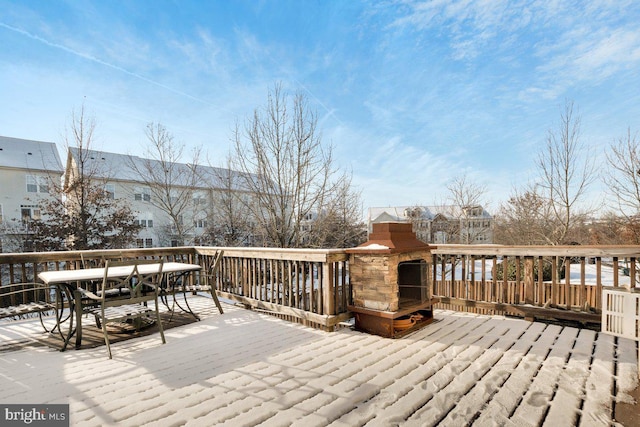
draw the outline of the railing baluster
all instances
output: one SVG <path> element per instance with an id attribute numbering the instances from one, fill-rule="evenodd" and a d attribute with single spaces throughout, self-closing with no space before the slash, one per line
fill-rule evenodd
<path id="1" fill-rule="evenodd" d="M 581 277 L 580 286 L 580 301 L 579 306 L 580 304 L 581 309 L 585 309 L 586 304 L 588 300 L 587 299 L 586 277 L 586 272 L 585 257 L 580 257 L 580 273 Z"/>
<path id="2" fill-rule="evenodd" d="M 543 305 L 546 303 L 545 298 L 544 270 L 544 261 L 542 256 L 538 256 L 537 259 L 538 272 L 537 279 L 536 284 L 537 282 L 537 301 L 536 301 L 538 305 Z"/>
<path id="3" fill-rule="evenodd" d="M 476 260 L 474 255 L 471 255 L 470 258 L 471 259 L 470 263 L 470 267 L 471 271 L 470 272 L 471 276 L 470 285 L 470 290 L 469 294 L 468 299 L 477 300 L 478 296 L 476 295 L 475 276 L 476 275 L 475 270 L 475 262 Z"/>
<path id="4" fill-rule="evenodd" d="M 497 257 L 494 256 L 493 260 L 492 275 L 492 282 L 490 300 L 492 302 L 497 302 L 498 299 L 497 294 L 497 279 L 496 275 L 497 269 Z"/>
<path id="5" fill-rule="evenodd" d="M 458 280 L 457 267 L 459 261 L 457 259 L 452 263 L 451 270 L 452 273 L 450 286 L 451 288 L 451 293 L 452 297 L 459 298 L 460 296 L 459 292 L 458 291 L 458 287 L 456 281 Z"/>
<path id="6" fill-rule="evenodd" d="M 601 310 L 603 306 L 602 305 L 603 301 L 602 300 L 602 293 L 603 289 L 602 278 L 602 258 L 597 256 L 596 261 L 596 287 L 595 302 L 596 300 L 595 308 Z"/>
<path id="7" fill-rule="evenodd" d="M 565 283 L 564 287 L 565 291 L 565 304 L 567 309 L 571 309 L 571 297 L 570 278 L 571 260 L 569 257 L 565 257 L 563 262 L 565 267 Z"/>
<path id="8" fill-rule="evenodd" d="M 527 304 L 533 305 L 535 301 L 534 300 L 534 261 L 533 257 L 524 257 L 524 303 Z"/>
<path id="9" fill-rule="evenodd" d="M 522 272 L 522 264 L 520 255 L 515 257 L 516 269 L 516 276 L 515 282 L 514 297 L 512 303 L 517 304 L 521 304 L 521 294 Z"/>

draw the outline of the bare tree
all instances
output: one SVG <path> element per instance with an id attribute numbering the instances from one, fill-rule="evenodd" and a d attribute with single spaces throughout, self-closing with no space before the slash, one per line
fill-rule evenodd
<path id="1" fill-rule="evenodd" d="M 366 241 L 366 226 L 362 219 L 362 204 L 360 200 L 360 194 L 352 189 L 350 177 L 346 175 L 340 181 L 330 199 L 325 205 L 326 207 L 309 222 L 307 231 L 309 245 L 321 248 L 346 248 L 356 246 Z"/>
<path id="2" fill-rule="evenodd" d="M 447 186 L 449 193 L 450 210 L 449 215 L 460 223 L 456 226 L 452 220 L 451 229 L 457 231 L 459 243 L 469 244 L 474 242 L 478 236 L 485 234 L 490 226 L 487 221 L 483 221 L 484 211 L 483 200 L 487 192 L 486 186 L 478 183 L 472 182 L 466 174 L 462 174 L 451 181 Z"/>
<path id="3" fill-rule="evenodd" d="M 607 166 L 604 176 L 605 182 L 608 186 L 609 191 L 618 205 L 620 214 L 628 218 L 640 214 L 640 140 L 637 133 L 632 135 L 631 131 L 629 128 L 625 137 L 619 139 L 610 145 L 609 150 L 606 152 Z"/>
<path id="4" fill-rule="evenodd" d="M 198 163 L 200 152 L 200 148 L 193 150 L 190 164 L 180 163 L 183 156 L 184 145 L 176 143 L 173 136 L 162 124 L 149 123 L 146 128 L 146 136 L 150 144 L 146 152 L 146 158 L 129 157 L 129 167 L 135 171 L 140 178 L 143 185 L 147 187 L 150 191 L 149 203 L 167 215 L 168 221 L 160 226 L 164 228 L 164 239 L 169 243 L 181 245 L 193 237 L 194 227 L 194 219 L 206 217 L 206 205 L 194 206 L 194 192 L 198 179 Z"/>
<path id="5" fill-rule="evenodd" d="M 629 230 L 627 225 L 620 216 L 612 212 L 605 212 L 595 221 L 591 225 L 589 232 L 589 244 L 596 245 L 612 245 L 629 244 L 628 235 Z M 632 244 L 638 244 L 639 240 L 635 240 Z"/>
<path id="6" fill-rule="evenodd" d="M 611 233 L 610 244 L 640 244 L 640 139 L 637 133 L 633 134 L 629 127 L 625 136 L 611 143 L 606 153 L 607 167 L 604 171 L 603 178 L 613 205 L 617 207 L 614 212 L 609 212 L 606 216 L 607 222 L 612 228 L 615 221 L 616 233 Z"/>
<path id="7" fill-rule="evenodd" d="M 269 93 L 266 107 L 255 110 L 252 118 L 246 121 L 244 127 L 236 126 L 233 138 L 235 147 L 234 160 L 236 167 L 245 177 L 244 187 L 251 196 L 242 201 L 250 216 L 256 220 L 256 224 L 265 234 L 266 244 L 282 247 L 300 247 L 304 241 L 303 224 L 311 217 L 325 209 L 340 180 L 333 180 L 336 172 L 333 162 L 331 147 L 324 147 L 317 131 L 317 116 L 309 108 L 305 95 L 296 94 L 290 101 L 278 83 Z"/>
<path id="8" fill-rule="evenodd" d="M 104 187 L 109 182 L 108 171 L 100 170 L 96 163 L 92 161 L 90 149 L 94 140 L 95 118 L 85 116 L 84 105 L 79 112 L 72 111 L 71 124 L 64 138 L 68 154 L 67 168 L 63 185 L 53 181 L 49 184 L 58 197 L 41 202 L 42 219 L 32 221 L 32 229 L 35 234 L 35 250 L 94 249 L 124 248 L 133 243 L 139 227 L 130 208 L 122 202 L 113 199 Z"/>
<path id="9" fill-rule="evenodd" d="M 556 131 L 550 130 L 545 145 L 538 155 L 537 165 L 541 173 L 541 186 L 544 190 L 553 215 L 554 229 L 548 237 L 551 244 L 565 244 L 582 238 L 578 235 L 571 235 L 573 227 L 584 221 L 585 217 L 593 212 L 593 208 L 583 204 L 588 189 L 596 177 L 594 161 L 583 156 L 580 131 L 580 117 L 574 110 L 573 102 L 567 101 L 560 117 L 560 123 Z"/>
<path id="10" fill-rule="evenodd" d="M 202 177 L 204 182 L 208 182 L 211 187 L 216 189 L 213 194 L 213 201 L 207 233 L 212 243 L 216 245 L 231 246 L 249 246 L 255 244 L 255 222 L 245 207 L 251 196 L 248 192 L 243 190 L 245 180 L 241 173 L 232 170 L 231 159 L 227 157 L 227 168 L 210 167 L 212 173 Z"/>
<path id="11" fill-rule="evenodd" d="M 454 178 L 447 186 L 449 193 L 448 199 L 453 205 L 460 206 L 476 206 L 482 204 L 487 191 L 486 185 L 479 184 L 471 181 L 466 173 L 465 173 Z"/>
<path id="12" fill-rule="evenodd" d="M 521 245 L 552 244 L 549 238 L 553 230 L 551 207 L 546 198 L 539 194 L 539 187 L 533 186 L 519 193 L 517 189 L 506 203 L 502 204 L 496 216 L 495 235 L 495 243 Z"/>

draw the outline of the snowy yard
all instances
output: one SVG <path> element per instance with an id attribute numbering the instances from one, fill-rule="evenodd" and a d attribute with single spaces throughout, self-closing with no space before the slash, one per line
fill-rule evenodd
<path id="1" fill-rule="evenodd" d="M 614 280 L 614 270 L 611 264 L 603 262 L 601 268 L 602 286 L 613 286 Z M 585 266 L 585 283 L 588 285 L 596 285 L 597 273 L 596 265 L 587 263 Z M 572 264 L 570 270 L 570 284 L 581 284 L 581 273 L 579 264 Z M 630 282 L 630 277 L 623 274 L 622 268 L 626 266 L 621 260 L 619 275 L 619 286 L 629 286 Z M 484 260 L 485 266 L 486 280 L 492 280 L 492 276 L 493 260 Z M 483 260 L 475 260 L 474 264 L 476 281 L 481 279 L 482 265 Z M 457 264 L 454 276 L 458 279 L 462 279 L 462 264 Z M 471 279 L 471 265 L 466 266 L 467 279 Z M 441 270 L 438 264 L 438 278 L 441 278 Z M 446 273 L 446 280 L 451 278 L 450 272 Z M 564 280 L 559 280 L 559 283 L 564 283 Z"/>

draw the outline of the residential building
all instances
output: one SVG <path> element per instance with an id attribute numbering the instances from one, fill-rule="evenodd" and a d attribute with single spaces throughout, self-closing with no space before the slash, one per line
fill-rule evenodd
<path id="1" fill-rule="evenodd" d="M 80 165 L 94 182 L 99 182 L 114 200 L 125 200 L 135 215 L 139 224 L 142 228 L 137 237 L 136 243 L 137 247 L 150 247 L 215 244 L 224 239 L 214 240 L 214 222 L 220 222 L 221 215 L 216 209 L 225 201 L 230 203 L 229 192 L 242 192 L 242 175 L 231 170 L 198 165 L 178 163 L 163 163 L 159 161 L 136 156 L 98 151 L 69 148 L 64 181 L 66 185 L 80 174 Z"/>
<path id="2" fill-rule="evenodd" d="M 383 222 L 399 222 L 412 223 L 417 238 L 427 243 L 456 244 L 488 244 L 493 243 L 493 217 L 481 206 L 415 206 L 384 207 L 368 208 L 368 232 L 372 231 L 372 224 Z"/>
<path id="3" fill-rule="evenodd" d="M 0 252 L 32 251 L 30 244 L 30 221 L 41 217 L 40 204 L 43 200 L 55 197 L 51 191 L 53 183 L 59 184 L 63 173 L 63 169 L 57 147 L 54 143 L 22 139 L 0 136 Z"/>

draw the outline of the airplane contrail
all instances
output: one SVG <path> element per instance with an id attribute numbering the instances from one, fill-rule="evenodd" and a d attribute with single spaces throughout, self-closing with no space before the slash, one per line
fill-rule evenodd
<path id="1" fill-rule="evenodd" d="M 87 60 L 110 68 L 121 72 L 135 78 L 177 94 L 207 105 L 229 112 L 228 110 L 217 106 L 205 100 L 168 86 L 114 64 L 105 61 L 95 57 L 75 50 L 61 44 L 55 43 L 22 29 L 14 27 L 0 21 L 0 26 L 9 30 L 25 36 L 51 47 L 58 49 Z"/>

